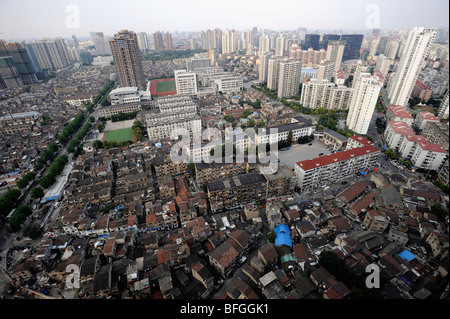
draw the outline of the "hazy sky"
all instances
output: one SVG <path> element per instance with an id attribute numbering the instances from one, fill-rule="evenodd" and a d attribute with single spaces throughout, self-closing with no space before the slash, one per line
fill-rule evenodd
<path id="1" fill-rule="evenodd" d="M 408 29 L 415 26 L 436 27 L 449 27 L 449 0 L 273 0 L 121 0 L 0 0 L 0 37 L 8 40 L 76 35 L 80 37 L 89 35 L 89 31 L 101 31 L 110 36 L 122 29 L 128 29 L 136 32 L 175 31 L 198 31 L 215 28 L 243 30 L 254 27 L 276 30 L 294 30 L 301 26 L 305 27 L 309 30 L 318 29 L 371 30 L 373 25 L 378 25 L 382 29 Z"/>

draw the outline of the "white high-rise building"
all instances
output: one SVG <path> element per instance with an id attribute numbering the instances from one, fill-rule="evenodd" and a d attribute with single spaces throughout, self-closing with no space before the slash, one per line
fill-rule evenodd
<path id="1" fill-rule="evenodd" d="M 283 57 L 279 56 L 273 56 L 269 58 L 268 66 L 267 87 L 268 89 L 272 90 L 276 90 L 278 89 L 278 85 L 279 73 L 280 62 L 283 61 Z"/>
<path id="2" fill-rule="evenodd" d="M 264 35 L 260 37 L 259 42 L 259 53 L 261 54 L 266 53 L 270 51 L 270 40 L 268 36 L 266 35 Z"/>
<path id="3" fill-rule="evenodd" d="M 384 55 L 382 54 L 380 54 L 377 59 L 376 65 L 374 71 L 380 71 L 384 78 L 385 76 L 385 79 L 389 71 L 389 69 L 392 63 L 392 60 L 391 60 Z"/>
<path id="4" fill-rule="evenodd" d="M 425 58 L 436 35 L 436 29 L 427 29 L 423 27 L 416 27 L 409 32 L 407 40 L 405 44 L 397 71 L 391 80 L 388 89 L 388 99 L 390 100 L 390 104 L 397 105 L 407 106 L 410 97 L 422 65 Z"/>
<path id="5" fill-rule="evenodd" d="M 237 36 L 235 31 L 234 29 L 232 30 L 226 30 L 223 35 L 222 38 L 222 53 L 232 53 L 237 51 L 237 45 L 238 41 L 237 40 Z"/>
<path id="6" fill-rule="evenodd" d="M 449 114 L 449 92 L 447 92 L 443 100 L 442 101 L 438 110 L 438 118 L 443 119 L 448 118 Z"/>
<path id="7" fill-rule="evenodd" d="M 393 60 L 396 58 L 400 44 L 400 42 L 395 40 L 393 40 L 388 42 L 385 49 L 384 54 L 388 59 Z"/>
<path id="8" fill-rule="evenodd" d="M 197 74 L 194 72 L 188 72 L 185 70 L 174 70 L 176 87 L 177 94 L 181 94 L 196 95 L 198 92 L 198 87 Z"/>
<path id="9" fill-rule="evenodd" d="M 302 89 L 300 103 L 305 107 L 315 109 L 323 108 L 328 109 L 348 109 L 351 100 L 353 89 L 342 85 L 336 86 L 334 83 L 327 80 L 321 80 L 314 79 L 302 84 Z"/>
<path id="10" fill-rule="evenodd" d="M 284 55 L 284 51 L 285 39 L 283 36 L 278 36 L 276 40 L 275 55 L 279 56 L 283 56 Z"/>
<path id="11" fill-rule="evenodd" d="M 359 134 L 365 135 L 367 133 L 371 120 L 378 98 L 382 85 L 379 81 L 378 77 L 369 75 L 371 73 L 360 73 L 358 78 L 355 78 L 355 82 L 353 94 L 350 104 L 347 119 L 347 125 L 349 129 Z"/>
<path id="12" fill-rule="evenodd" d="M 260 55 L 259 72 L 259 80 L 262 81 L 267 82 L 268 76 L 268 70 L 269 60 L 272 55 L 273 54 L 262 54 Z"/>
<path id="13" fill-rule="evenodd" d="M 150 49 L 150 44 L 148 38 L 147 33 L 143 32 L 141 32 L 137 34 L 137 38 L 139 50 L 143 52 L 148 52 Z"/>
<path id="14" fill-rule="evenodd" d="M 279 78 L 278 87 L 278 98 L 289 97 L 299 94 L 299 89 L 302 66 L 301 61 L 286 59 L 280 62 Z"/>
<path id="15" fill-rule="evenodd" d="M 334 72 L 336 72 L 340 69 L 342 61 L 345 45 L 346 41 L 344 40 L 329 40 L 328 43 L 326 54 L 326 59 L 332 62 L 334 62 Z"/>

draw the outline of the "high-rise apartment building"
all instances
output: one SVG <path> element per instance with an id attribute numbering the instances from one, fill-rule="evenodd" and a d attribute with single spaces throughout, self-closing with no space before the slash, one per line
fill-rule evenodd
<path id="1" fill-rule="evenodd" d="M 409 32 L 409 33 L 397 70 L 395 74 L 389 83 L 388 88 L 388 99 L 390 100 L 390 104 L 397 105 L 407 106 L 410 97 L 423 62 L 427 55 L 431 45 L 436 35 L 436 29 L 429 29 L 422 27 L 416 27 Z"/>
<path id="2" fill-rule="evenodd" d="M 158 31 L 154 33 L 153 34 L 153 38 L 155 49 L 156 51 L 160 51 L 164 50 L 163 37 L 162 33 Z"/>
<path id="3" fill-rule="evenodd" d="M 70 61 L 67 49 L 64 40 L 61 38 L 57 38 L 55 39 L 45 39 L 38 41 L 32 42 L 31 45 L 41 68 L 44 70 L 49 70 L 53 71 L 61 69 L 70 65 Z"/>
<path id="4" fill-rule="evenodd" d="M 354 79 L 355 82 L 353 94 L 350 104 L 347 119 L 347 125 L 349 129 L 359 134 L 365 135 L 367 133 L 370 123 L 378 98 L 382 85 L 377 76 L 371 76 L 370 73 L 360 73 L 358 77 Z"/>
<path id="5" fill-rule="evenodd" d="M 15 88 L 23 86 L 23 82 L 17 69 L 11 56 L 0 56 L 0 89 L 8 89 Z"/>
<path id="6" fill-rule="evenodd" d="M 273 54 L 262 54 L 260 55 L 259 72 L 259 80 L 265 82 L 267 82 L 268 76 L 268 72 L 269 60 L 272 55 Z"/>
<path id="7" fill-rule="evenodd" d="M 112 51 L 114 61 L 118 74 L 120 87 L 137 87 L 142 90 L 146 88 L 143 70 L 137 41 L 137 36 L 133 31 L 123 30 L 114 35 L 114 38 L 110 40 L 111 51 Z"/>
<path id="8" fill-rule="evenodd" d="M 109 46 L 108 39 L 104 37 L 104 36 L 103 32 L 95 32 L 95 36 L 93 40 L 94 40 L 95 48 L 97 52 L 98 55 L 111 55 L 111 47 Z"/>
<path id="9" fill-rule="evenodd" d="M 150 44 L 148 38 L 147 33 L 143 32 L 141 32 L 137 34 L 137 38 L 139 50 L 142 52 L 146 52 L 150 51 Z"/>
<path id="10" fill-rule="evenodd" d="M 260 37 L 259 42 L 259 53 L 261 54 L 266 53 L 270 51 L 270 40 L 268 36 L 266 35 L 264 35 Z"/>
<path id="11" fill-rule="evenodd" d="M 37 72 L 25 47 L 23 43 L 17 42 L 10 42 L 6 43 L 0 40 L 0 56 L 11 56 L 13 60 L 15 66 L 20 75 L 22 81 L 24 85 L 28 85 L 37 82 L 38 80 L 36 73 Z"/>
<path id="12" fill-rule="evenodd" d="M 286 59 L 280 62 L 279 76 L 278 89 L 278 98 L 289 97 L 299 94 L 299 89 L 300 81 L 302 66 L 302 62 L 294 60 Z"/>
<path id="13" fill-rule="evenodd" d="M 396 59 L 400 44 L 400 42 L 396 40 L 393 40 L 388 42 L 384 51 L 384 55 L 390 59 L 390 60 L 394 60 Z"/>
<path id="14" fill-rule="evenodd" d="M 284 56 L 284 52 L 285 38 L 284 36 L 278 36 L 276 40 L 275 55 L 280 56 Z"/>
<path id="15" fill-rule="evenodd" d="M 269 58 L 268 65 L 267 88 L 271 90 L 277 90 L 278 88 L 279 72 L 280 62 L 283 61 L 283 57 L 279 56 L 273 56 Z"/>
<path id="16" fill-rule="evenodd" d="M 301 105 L 308 108 L 317 109 L 321 108 L 330 109 L 348 109 L 352 97 L 353 89 L 342 85 L 336 86 L 334 83 L 327 80 L 321 80 L 314 79 L 302 84 L 302 89 L 300 101 Z"/>
<path id="17" fill-rule="evenodd" d="M 326 54 L 326 59 L 332 62 L 334 62 L 334 72 L 336 72 L 340 69 L 343 57 L 345 46 L 345 40 L 329 40 L 328 43 Z"/>
<path id="18" fill-rule="evenodd" d="M 380 54 L 377 59 L 376 65 L 374 71 L 380 71 L 384 78 L 385 76 L 385 79 L 389 71 L 392 61 L 384 55 L 382 54 Z"/>
<path id="19" fill-rule="evenodd" d="M 232 30 L 226 30 L 222 37 L 222 53 L 232 53 L 237 51 L 237 36 L 235 31 L 234 29 Z"/>
<path id="20" fill-rule="evenodd" d="M 438 118 L 443 119 L 444 117 L 444 119 L 449 117 L 449 92 L 447 92 L 443 100 L 442 101 L 438 110 Z"/>
<path id="21" fill-rule="evenodd" d="M 165 47 L 166 50 L 173 50 L 173 45 L 172 38 L 170 33 L 166 32 L 164 35 L 164 39 Z"/>

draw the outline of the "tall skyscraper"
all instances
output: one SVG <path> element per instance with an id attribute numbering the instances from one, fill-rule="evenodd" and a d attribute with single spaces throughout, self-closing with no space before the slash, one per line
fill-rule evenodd
<path id="1" fill-rule="evenodd" d="M 215 50 L 216 48 L 218 53 L 222 53 L 222 31 L 220 28 L 215 28 L 213 34 L 214 34 L 214 38 Z"/>
<path id="2" fill-rule="evenodd" d="M 438 110 L 438 115 L 437 117 L 441 119 L 446 118 L 448 119 L 449 115 L 449 92 L 447 92 L 443 100 L 442 101 Z"/>
<path id="3" fill-rule="evenodd" d="M 397 70 L 390 82 L 388 86 L 388 97 L 391 105 L 396 105 L 407 106 L 410 97 L 419 73 L 423 62 L 427 55 L 431 45 L 436 35 L 436 29 L 429 29 L 422 27 L 414 27 L 409 33 Z"/>
<path id="4" fill-rule="evenodd" d="M 276 41 L 275 54 L 275 55 L 280 56 L 284 56 L 284 49 L 285 41 L 285 37 L 281 35 L 282 36 L 277 37 Z"/>
<path id="5" fill-rule="evenodd" d="M 148 52 L 150 49 L 150 44 L 148 38 L 147 33 L 143 32 L 141 32 L 137 34 L 138 46 L 140 51 L 143 52 Z"/>
<path id="6" fill-rule="evenodd" d="M 54 39 L 45 39 L 38 41 L 32 42 L 31 45 L 35 53 L 40 66 L 44 70 L 49 70 L 53 71 L 61 69 L 70 65 L 70 61 L 68 53 L 64 40 L 60 38 Z"/>
<path id="7" fill-rule="evenodd" d="M 301 76 L 302 63 L 299 61 L 288 59 L 286 59 L 280 62 L 278 86 L 278 95 L 277 93 L 278 98 L 289 97 L 296 95 L 299 93 L 300 78 Z"/>
<path id="8" fill-rule="evenodd" d="M 336 34 L 325 34 L 322 36 L 322 40 L 319 42 L 319 46 L 320 48 L 324 48 L 326 49 L 329 43 L 329 41 L 333 41 L 340 40 L 340 35 Z"/>
<path id="9" fill-rule="evenodd" d="M 385 56 L 391 60 L 395 60 L 397 55 L 398 50 L 400 45 L 400 42 L 395 40 L 392 40 L 387 43 L 384 53 Z"/>
<path id="10" fill-rule="evenodd" d="M 374 71 L 380 71 L 384 78 L 385 76 L 385 79 L 389 71 L 389 69 L 392 63 L 392 60 L 388 59 L 385 55 L 381 54 L 378 57 Z"/>
<path id="11" fill-rule="evenodd" d="M 273 90 L 277 90 L 278 88 L 279 72 L 280 62 L 283 61 L 283 57 L 279 56 L 273 56 L 269 58 L 268 67 L 267 85 L 268 89 Z"/>
<path id="12" fill-rule="evenodd" d="M 237 36 L 235 31 L 234 29 L 232 30 L 226 30 L 222 37 L 222 53 L 232 53 L 237 51 Z"/>
<path id="13" fill-rule="evenodd" d="M 36 71 L 27 52 L 23 43 L 17 42 L 9 42 L 7 43 L 3 42 L 3 44 L 0 44 L 0 56 L 11 56 L 14 62 L 16 68 L 20 75 L 22 81 L 24 85 L 28 85 L 39 81 L 36 75 Z"/>
<path id="14" fill-rule="evenodd" d="M 305 37 L 304 45 L 305 49 L 307 49 L 312 48 L 313 50 L 317 50 L 321 49 L 319 47 L 320 35 L 318 34 L 306 34 Z"/>
<path id="15" fill-rule="evenodd" d="M 137 87 L 142 90 L 146 88 L 143 70 L 139 52 L 136 33 L 126 30 L 121 30 L 120 32 L 116 33 L 110 43 L 114 61 L 118 74 L 120 87 Z"/>
<path id="16" fill-rule="evenodd" d="M 344 51 L 343 56 L 343 61 L 351 60 L 360 58 L 361 51 L 364 35 L 352 34 L 350 35 L 341 35 L 341 40 L 345 40 L 346 42 Z"/>
<path id="17" fill-rule="evenodd" d="M 345 40 L 329 40 L 328 43 L 326 54 L 326 59 L 334 63 L 334 72 L 336 72 L 340 69 L 343 57 L 345 46 Z"/>
<path id="18" fill-rule="evenodd" d="M 264 35 L 260 37 L 259 42 L 259 53 L 261 54 L 266 53 L 270 51 L 270 40 L 268 36 L 266 35 Z"/>
<path id="19" fill-rule="evenodd" d="M 0 56 L 0 89 L 6 89 L 17 88 L 23 86 L 23 82 L 17 69 L 11 56 Z"/>
<path id="20" fill-rule="evenodd" d="M 98 55 L 111 55 L 111 49 L 108 42 L 108 39 L 104 37 L 104 36 L 103 32 L 95 32 L 94 42 L 96 51 Z"/>
<path id="21" fill-rule="evenodd" d="M 165 47 L 166 50 L 173 50 L 173 45 L 172 38 L 170 34 L 171 33 L 166 32 L 164 35 L 164 39 Z"/>
<path id="22" fill-rule="evenodd" d="M 360 73 L 358 77 L 354 79 L 355 83 L 352 97 L 349 108 L 349 112 L 347 118 L 347 127 L 358 134 L 366 135 L 367 133 L 382 85 L 377 76 L 371 76 L 370 73 Z"/>
<path id="23" fill-rule="evenodd" d="M 269 60 L 272 55 L 273 54 L 267 53 L 265 54 L 261 54 L 260 57 L 260 62 L 258 72 L 259 70 L 259 78 L 257 78 L 261 81 L 267 82 L 268 74 L 268 70 Z"/>
<path id="24" fill-rule="evenodd" d="M 161 32 L 157 31 L 158 32 L 153 33 L 153 38 L 155 49 L 156 51 L 160 51 L 164 50 L 163 37 Z"/>

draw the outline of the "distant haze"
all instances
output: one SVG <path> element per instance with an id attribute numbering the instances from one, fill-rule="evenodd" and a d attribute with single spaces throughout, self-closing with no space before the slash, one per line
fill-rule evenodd
<path id="1" fill-rule="evenodd" d="M 217 28 L 243 30 L 255 27 L 280 31 L 285 30 L 295 30 L 299 27 L 305 27 L 309 30 L 353 30 L 370 32 L 371 28 L 367 21 L 372 21 L 370 15 L 378 15 L 377 23 L 381 29 L 409 29 L 415 26 L 436 27 L 449 27 L 449 4 L 448 0 L 332 0 L 220 0 L 125 0 L 0 0 L 0 39 L 15 40 L 49 37 L 69 37 L 73 34 L 79 37 L 87 37 L 90 31 L 99 31 L 107 35 L 112 35 L 123 28 L 137 32 L 173 31 L 198 31 Z"/>

